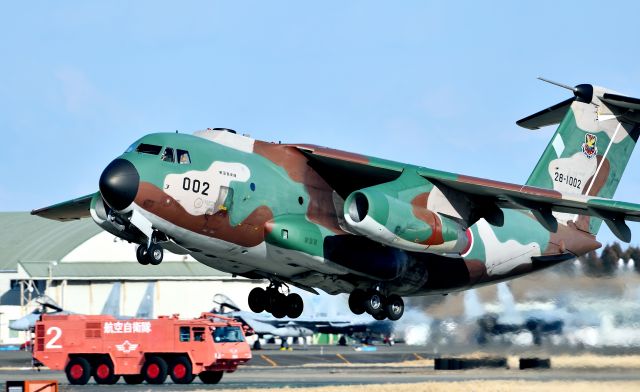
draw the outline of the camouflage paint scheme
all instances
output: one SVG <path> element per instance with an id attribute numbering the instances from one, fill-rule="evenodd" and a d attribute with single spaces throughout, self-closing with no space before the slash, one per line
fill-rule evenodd
<path id="1" fill-rule="evenodd" d="M 559 127 L 525 186 L 465 176 L 312 145 L 266 143 L 223 130 L 204 130 L 191 135 L 168 133 L 146 134 L 119 158 L 132 162 L 141 177 L 133 205 L 118 214 L 137 218 L 114 223 L 99 193 L 33 212 L 54 219 L 78 218 L 85 208 L 102 228 L 134 242 L 145 241 L 131 225 L 145 233 L 155 229 L 167 235 L 163 247 L 177 253 L 188 253 L 201 262 L 216 269 L 251 278 L 269 278 L 308 288 L 318 288 L 333 294 L 378 286 L 383 293 L 406 296 L 446 293 L 509 279 L 566 261 L 600 247 L 595 237 L 603 218 L 622 238 L 628 232 L 624 220 L 640 220 L 640 205 L 610 201 L 638 138 L 638 118 L 629 108 L 629 102 L 611 104 L 603 99 L 610 90 L 594 87 L 589 102 L 578 96 L 518 122 L 529 129 L 560 122 Z M 161 161 L 159 156 L 134 151 L 142 143 L 189 151 L 191 164 Z"/>

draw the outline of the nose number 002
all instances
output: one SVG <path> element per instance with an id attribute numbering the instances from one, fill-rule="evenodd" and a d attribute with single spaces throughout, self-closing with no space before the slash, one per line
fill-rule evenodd
<path id="1" fill-rule="evenodd" d="M 183 189 L 188 191 L 192 191 L 192 192 L 201 194 L 208 197 L 208 192 L 210 185 L 209 183 L 205 181 L 201 182 L 200 180 L 196 179 L 192 179 L 188 177 L 184 177 L 183 182 Z"/>

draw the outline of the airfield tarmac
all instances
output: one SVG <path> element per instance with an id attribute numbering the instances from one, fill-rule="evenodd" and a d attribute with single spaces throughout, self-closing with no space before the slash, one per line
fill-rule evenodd
<path id="1" fill-rule="evenodd" d="M 542 384 L 546 390 L 600 390 L 604 388 L 616 390 L 640 390 L 640 360 L 636 357 L 628 361 L 608 362 L 604 356 L 586 366 L 576 358 L 576 366 L 572 367 L 569 356 L 564 358 L 562 366 L 554 368 L 552 356 L 552 370 L 519 370 L 515 365 L 508 369 L 479 369 L 459 371 L 437 371 L 433 369 L 432 355 L 412 347 L 397 345 L 393 347 L 380 347 L 377 352 L 357 352 L 348 347 L 311 347 L 282 352 L 274 348 L 254 352 L 254 360 L 234 373 L 225 375 L 218 385 L 205 385 L 196 380 L 190 385 L 175 385 L 170 382 L 156 387 L 144 384 L 133 386 L 121 382 L 110 386 L 99 386 L 91 382 L 85 386 L 69 386 L 63 372 L 44 370 L 37 372 L 29 368 L 28 353 L 0 353 L 0 382 L 4 384 L 8 380 L 43 379 L 57 380 L 62 391 L 88 391 L 92 390 L 111 391 L 145 391 L 152 390 L 173 391 L 222 390 L 260 390 L 288 388 L 300 388 L 305 391 L 328 390 L 359 390 L 373 392 L 380 388 L 374 385 L 382 384 L 384 390 L 440 390 L 444 389 L 467 390 L 540 390 Z"/>

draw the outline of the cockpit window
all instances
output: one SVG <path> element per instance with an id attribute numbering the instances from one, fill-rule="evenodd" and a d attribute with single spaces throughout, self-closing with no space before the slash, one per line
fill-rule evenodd
<path id="1" fill-rule="evenodd" d="M 136 149 L 136 151 L 140 153 L 144 153 L 154 155 L 158 155 L 162 149 L 162 146 L 155 145 L 143 143 L 141 143 Z"/>
<path id="2" fill-rule="evenodd" d="M 174 152 L 173 148 L 167 147 L 166 147 L 161 157 L 162 161 L 174 163 Z"/>
<path id="3" fill-rule="evenodd" d="M 189 152 L 185 150 L 178 149 L 177 151 L 178 161 L 181 164 L 190 164 L 191 162 L 190 155 L 189 157 Z"/>

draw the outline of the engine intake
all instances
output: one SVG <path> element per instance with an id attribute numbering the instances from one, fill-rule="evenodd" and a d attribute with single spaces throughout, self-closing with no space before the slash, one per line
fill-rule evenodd
<path id="1" fill-rule="evenodd" d="M 397 180 L 392 182 L 362 189 L 354 192 L 346 199 L 344 207 L 344 217 L 350 230 L 383 244 L 410 251 L 436 253 L 440 254 L 455 253 L 459 254 L 467 250 L 470 244 L 470 239 L 466 232 L 466 228 L 460 221 L 427 208 L 427 200 L 434 186 L 426 181 L 421 186 L 401 189 L 397 187 L 407 184 L 396 184 Z"/>

